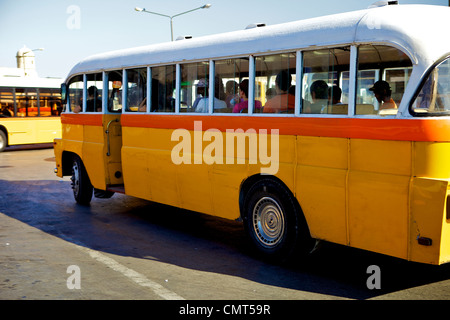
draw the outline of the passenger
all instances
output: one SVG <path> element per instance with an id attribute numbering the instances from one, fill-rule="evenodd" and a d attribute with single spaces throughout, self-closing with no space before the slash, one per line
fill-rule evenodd
<path id="1" fill-rule="evenodd" d="M 101 112 L 102 110 L 102 104 L 101 100 L 98 95 L 98 91 L 97 87 L 93 86 L 92 86 L 88 88 L 88 95 L 86 103 L 86 111 L 89 112 Z"/>
<path id="2" fill-rule="evenodd" d="M 72 110 L 74 113 L 78 113 L 82 111 L 82 101 L 80 101 L 80 103 L 73 106 L 72 107 L 72 103 L 71 101 L 71 106 Z"/>
<path id="3" fill-rule="evenodd" d="M 225 101 L 227 105 L 228 108 L 233 108 L 235 104 L 240 102 L 239 93 L 239 85 L 236 81 L 232 80 L 231 80 L 226 83 L 226 96 L 227 94 Z"/>
<path id="4" fill-rule="evenodd" d="M 248 112 L 248 96 L 249 84 L 249 80 L 245 79 L 240 83 L 239 88 L 241 102 L 235 105 L 233 109 L 233 113 L 237 113 Z M 255 100 L 255 110 L 260 110 L 262 106 L 261 102 L 259 100 Z"/>
<path id="5" fill-rule="evenodd" d="M 326 82 L 322 80 L 318 80 L 314 82 L 313 82 L 310 88 L 310 90 L 312 101 L 308 108 L 309 108 L 309 112 L 306 113 L 319 114 L 325 111 L 328 105 L 328 86 Z"/>
<path id="6" fill-rule="evenodd" d="M 267 103 L 265 104 L 263 112 L 266 113 L 278 113 L 283 111 L 294 110 L 295 108 L 295 96 L 288 93 L 292 80 L 290 73 L 286 71 L 281 71 L 277 76 L 275 82 L 275 86 L 277 93 L 275 97 L 267 101 Z"/>
<path id="7" fill-rule="evenodd" d="M 209 107 L 209 89 L 208 91 L 209 84 L 207 79 L 200 79 L 197 85 L 197 92 L 200 96 L 195 100 L 194 104 L 194 108 L 195 112 L 204 113 L 208 113 Z M 220 97 L 224 96 L 223 83 L 221 87 L 220 85 L 221 81 L 216 81 L 214 102 L 214 109 L 218 109 L 227 108 L 225 101 L 220 100 L 216 97 Z"/>
<path id="8" fill-rule="evenodd" d="M 397 109 L 397 105 L 391 97 L 392 92 L 389 83 L 385 81 L 381 80 L 374 83 L 373 87 L 368 90 L 372 91 L 374 93 L 375 97 L 380 104 L 379 106 L 379 110 L 393 109 Z"/>
<path id="9" fill-rule="evenodd" d="M 5 116 L 6 117 L 12 117 L 13 115 L 13 111 L 11 114 L 11 110 L 8 110 L 10 109 L 6 106 L 0 108 L 1 110 L 1 115 Z"/>
<path id="10" fill-rule="evenodd" d="M 196 85 L 197 89 L 197 97 L 194 102 L 193 105 L 193 110 L 197 112 L 201 112 L 196 110 L 198 109 L 197 108 L 198 104 L 202 99 L 207 97 L 208 95 L 208 85 L 209 87 L 208 80 L 204 78 L 202 79 L 200 79 Z"/>
<path id="11" fill-rule="evenodd" d="M 294 85 L 290 87 L 288 91 L 288 93 L 295 96 L 296 92 L 296 86 Z"/>
<path id="12" fill-rule="evenodd" d="M 145 97 L 141 102 L 138 107 L 138 111 L 141 112 L 146 112 L 147 108 L 147 98 Z"/>
<path id="13" fill-rule="evenodd" d="M 329 87 L 328 92 L 328 100 L 330 105 L 335 105 L 342 104 L 341 101 L 342 90 L 337 85 L 333 85 L 335 86 Z"/>
<path id="14" fill-rule="evenodd" d="M 276 89 L 272 88 L 268 88 L 270 89 L 267 89 L 266 94 L 266 99 L 267 101 L 273 98 L 277 95 Z"/>

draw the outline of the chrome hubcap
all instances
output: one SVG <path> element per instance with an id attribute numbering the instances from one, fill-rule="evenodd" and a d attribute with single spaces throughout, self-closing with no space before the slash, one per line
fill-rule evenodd
<path id="1" fill-rule="evenodd" d="M 277 245 L 281 240 L 285 231 L 285 219 L 281 208 L 278 204 L 277 201 L 270 197 L 264 197 L 258 201 L 253 210 L 253 228 L 256 235 L 261 244 L 266 247 L 271 248 Z"/>
<path id="2" fill-rule="evenodd" d="M 73 164 L 72 170 L 71 185 L 71 186 L 75 195 L 77 195 L 79 192 L 79 175 L 80 173 L 78 165 L 75 161 Z"/>

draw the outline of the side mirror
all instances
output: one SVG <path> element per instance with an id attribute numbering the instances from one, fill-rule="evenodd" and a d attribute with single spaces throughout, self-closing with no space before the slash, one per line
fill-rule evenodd
<path id="1" fill-rule="evenodd" d="M 64 83 L 62 83 L 61 86 L 61 92 L 60 90 L 61 96 L 61 102 L 62 104 L 66 104 L 67 102 L 67 85 Z"/>

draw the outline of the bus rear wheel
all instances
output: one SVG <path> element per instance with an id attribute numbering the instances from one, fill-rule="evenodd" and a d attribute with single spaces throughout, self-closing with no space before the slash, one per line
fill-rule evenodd
<path id="1" fill-rule="evenodd" d="M 84 205 L 88 205 L 92 199 L 93 191 L 93 187 L 91 183 L 86 170 L 81 159 L 77 156 L 73 158 L 72 168 L 72 172 L 71 183 L 73 191 L 74 197 L 77 203 Z"/>
<path id="2" fill-rule="evenodd" d="M 310 237 L 310 234 L 302 213 L 292 194 L 280 183 L 271 179 L 266 179 L 258 182 L 251 187 L 245 200 L 243 210 L 244 227 L 251 242 L 259 255 L 272 262 L 281 262 L 298 260 L 304 258 L 307 254 L 313 250 L 316 241 Z"/>

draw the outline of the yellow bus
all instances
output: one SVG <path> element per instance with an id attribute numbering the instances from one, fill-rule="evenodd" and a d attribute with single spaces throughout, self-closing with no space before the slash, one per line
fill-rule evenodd
<path id="1" fill-rule="evenodd" d="M 0 77 L 0 152 L 10 145 L 52 143 L 55 138 L 61 138 L 61 129 L 60 114 L 62 110 L 60 90 L 62 79 L 48 78 L 8 76 Z"/>
<path id="2" fill-rule="evenodd" d="M 450 100 L 450 44 L 441 37 L 441 31 L 450 28 L 450 8 L 424 5 L 386 5 L 369 9 L 287 23 L 100 54 L 84 59 L 73 68 L 62 87 L 65 110 L 61 115 L 63 130 L 62 139 L 55 139 L 56 173 L 59 177 L 71 176 L 75 201 L 88 205 L 93 195 L 105 198 L 116 192 L 228 219 L 241 220 L 256 252 L 275 260 L 291 257 L 305 257 L 322 240 L 423 263 L 440 264 L 450 261 Z"/>

